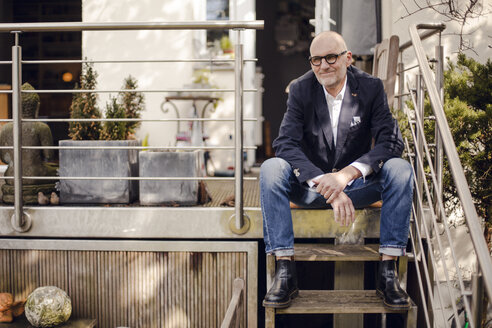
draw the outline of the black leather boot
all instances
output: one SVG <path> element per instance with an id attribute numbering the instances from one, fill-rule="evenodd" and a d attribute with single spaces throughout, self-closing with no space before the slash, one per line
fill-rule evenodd
<path id="1" fill-rule="evenodd" d="M 297 278 L 295 262 L 287 260 L 278 260 L 276 264 L 276 272 L 273 284 L 272 286 L 265 296 L 263 303 L 263 307 L 280 308 L 287 308 L 291 303 L 293 298 L 298 295 Z"/>
<path id="2" fill-rule="evenodd" d="M 376 291 L 377 295 L 382 298 L 386 307 L 395 310 L 410 309 L 410 299 L 406 292 L 401 288 L 399 282 L 396 267 L 396 260 L 387 260 L 385 261 L 381 261 L 379 267 L 378 282 Z"/>

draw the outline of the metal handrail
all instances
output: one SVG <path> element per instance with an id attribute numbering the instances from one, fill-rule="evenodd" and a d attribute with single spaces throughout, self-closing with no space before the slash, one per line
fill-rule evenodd
<path id="1" fill-rule="evenodd" d="M 110 118 L 62 118 L 51 119 L 47 118 L 29 119 L 22 119 L 21 122 L 110 122 L 114 121 L 123 122 L 161 122 L 184 121 L 200 121 L 202 122 L 213 121 L 232 122 L 236 120 L 233 118 L 206 118 L 190 117 L 188 118 L 175 118 L 153 119 L 131 118 L 120 118 L 116 119 Z M 258 121 L 258 118 L 244 118 L 243 121 Z M 11 122 L 13 119 L 2 119 L 0 122 Z"/>
<path id="2" fill-rule="evenodd" d="M 209 21 L 196 21 L 174 22 L 60 22 L 38 23 L 4 23 L 0 24 L 0 32 L 34 32 L 90 31 L 137 30 L 188 30 L 205 29 L 209 30 L 238 29 L 263 29 L 265 23 L 261 20 L 249 21 L 236 21 L 213 20 Z"/>
<path id="3" fill-rule="evenodd" d="M 57 177 L 49 176 L 23 176 L 24 179 L 41 180 L 131 180 L 135 181 L 146 180 L 164 180 L 179 181 L 183 180 L 190 181 L 200 180 L 209 181 L 220 181 L 227 180 L 232 181 L 236 179 L 233 177 L 99 177 L 86 177 L 88 176 L 81 177 L 75 176 L 67 177 L 63 177 L 55 176 Z M 257 181 L 256 177 L 243 177 L 244 180 L 253 181 Z M 14 177 L 2 177 L 2 179 L 10 180 L 14 179 Z"/>
<path id="4" fill-rule="evenodd" d="M 22 63 L 25 64 L 62 64 L 71 63 L 75 64 L 84 63 L 113 64 L 116 63 L 172 63 L 181 62 L 190 63 L 194 62 L 201 63 L 234 63 L 234 59 L 220 58 L 199 58 L 195 59 L 164 59 L 136 60 L 138 59 L 130 60 L 70 60 L 23 60 Z M 252 59 L 244 59 L 243 62 L 257 62 L 259 59 L 254 58 Z"/>
<path id="5" fill-rule="evenodd" d="M 236 148 L 233 146 L 22 146 L 21 149 L 102 149 L 123 150 L 134 149 L 138 150 L 153 149 L 162 149 L 175 150 L 179 149 L 188 150 L 211 149 L 231 150 Z M 247 146 L 242 149 L 249 149 L 254 150 L 258 148 L 255 146 Z M 11 146 L 5 146 L 11 149 Z"/>
<path id="6" fill-rule="evenodd" d="M 240 318 L 245 296 L 245 283 L 244 279 L 240 278 L 235 278 L 233 285 L 232 297 L 223 320 L 221 324 L 220 328 L 240 328 Z"/>
<path id="7" fill-rule="evenodd" d="M 429 146 L 425 140 L 425 133 L 422 124 L 416 124 L 415 128 L 410 124 L 413 139 L 416 140 L 420 138 L 423 142 L 423 149 L 415 148 L 416 159 L 424 159 L 422 152 L 424 152 L 431 172 L 431 175 L 434 185 L 436 185 L 435 174 L 433 167 L 429 150 Z M 435 230 L 437 230 L 437 220 L 431 199 L 430 189 L 428 185 L 427 179 L 422 179 L 425 190 L 421 191 L 416 187 L 416 198 L 421 212 L 424 210 L 423 200 L 424 196 L 421 193 L 425 194 L 432 218 L 432 222 Z M 457 265 L 456 257 L 453 246 L 451 243 L 450 248 L 457 270 L 462 292 L 464 291 L 464 287 L 461 274 Z M 423 160 L 416 160 L 417 167 L 419 175 L 414 173 L 414 177 L 423 176 L 425 170 Z M 437 262 L 434 256 L 434 250 L 431 242 L 429 245 L 429 252 L 432 263 L 435 271 Z M 451 303 L 454 314 L 454 320 L 457 326 L 459 326 L 458 317 L 458 311 L 455 302 Z M 444 273 L 448 286 L 448 294 L 451 299 L 450 280 L 448 270 L 444 269 Z M 440 254 L 444 254 L 443 248 L 440 236 L 437 233 L 436 238 Z M 443 302 L 442 295 L 439 284 L 437 284 L 437 290 L 438 296 L 442 306 Z M 424 122 L 417 109 L 415 112 L 417 122 Z M 448 226 L 446 221 L 444 221 L 448 240 L 451 240 Z M 423 225 L 427 237 L 431 235 L 427 228 L 427 225 Z M 412 94 L 412 101 L 415 108 L 417 108 L 417 103 Z M 443 256 L 440 257 L 444 268 L 445 266 L 445 261 Z M 467 300 L 465 300 L 468 312 L 470 309 Z M 439 205 L 442 205 L 442 200 L 439 196 Z M 414 164 L 410 157 L 411 164 L 413 168 Z M 421 217 L 423 217 L 423 213 L 419 213 Z M 444 317 L 444 311 L 440 312 Z"/>
<path id="8" fill-rule="evenodd" d="M 217 58 L 199 58 L 195 59 L 191 58 L 192 59 L 165 59 L 143 60 L 136 60 L 138 59 L 130 60 L 69 60 L 22 60 L 22 64 L 70 64 L 93 63 L 105 64 L 122 63 L 164 63 L 187 62 L 212 63 L 221 63 L 226 62 L 233 63 L 235 59 Z M 243 62 L 257 62 L 258 60 L 256 57 L 251 59 L 244 59 Z M 5 64 L 12 64 L 12 61 L 0 61 L 0 65 Z"/>
<path id="9" fill-rule="evenodd" d="M 444 23 L 427 23 L 425 24 L 414 24 L 409 27 L 409 30 L 413 26 L 415 26 L 417 30 L 418 29 L 426 29 L 426 31 L 420 34 L 418 34 L 420 40 L 424 40 L 428 38 L 433 35 L 442 31 L 447 27 Z M 412 39 L 405 43 L 401 45 L 400 44 L 399 51 L 401 52 L 414 45 L 414 43 Z"/>
<path id="10" fill-rule="evenodd" d="M 50 93 L 117 93 L 134 92 L 159 93 L 182 92 L 198 92 L 202 93 L 223 92 L 235 92 L 235 89 L 216 89 L 212 88 L 192 89 L 178 89 L 161 89 L 157 90 L 141 89 L 109 89 L 103 90 L 81 89 L 63 89 L 41 90 L 23 90 L 22 93 L 35 93 L 39 94 Z M 255 92 L 259 90 L 253 89 L 244 89 L 243 92 Z"/>
<path id="11" fill-rule="evenodd" d="M 199 29 L 214 30 L 224 30 L 229 29 L 237 32 L 236 56 L 233 60 L 205 59 L 193 59 L 184 61 L 211 62 L 234 62 L 235 85 L 233 89 L 177 89 L 155 90 L 131 90 L 131 92 L 175 92 L 179 91 L 196 92 L 235 92 L 235 147 L 223 147 L 219 149 L 231 148 L 235 150 L 235 167 L 236 173 L 234 178 L 235 184 L 235 213 L 231 218 L 235 217 L 235 227 L 237 231 L 241 231 L 245 225 L 243 202 L 243 150 L 251 148 L 243 146 L 243 92 L 255 92 L 255 89 L 243 89 L 243 66 L 245 61 L 256 61 L 256 59 L 243 59 L 243 47 L 240 40 L 241 32 L 245 29 L 263 29 L 264 22 L 259 20 L 251 21 L 220 21 L 157 22 L 117 22 L 99 23 L 77 22 L 31 23 L 6 23 L 0 24 L 0 33 L 13 33 L 15 40 L 12 50 L 12 61 L 2 61 L 1 64 L 12 64 L 12 89 L 1 92 L 12 94 L 13 130 L 14 169 L 14 214 L 12 218 L 12 223 L 15 230 L 20 232 L 27 231 L 30 227 L 29 217 L 24 218 L 22 193 L 22 149 L 28 148 L 22 146 L 22 136 L 20 107 L 21 101 L 20 96 L 22 92 L 27 93 L 31 91 L 21 91 L 21 64 L 55 63 L 55 61 L 23 61 L 19 44 L 19 34 L 23 32 L 74 31 L 107 31 L 130 30 L 195 30 Z M 72 93 L 107 92 L 126 92 L 130 90 L 37 90 L 36 93 Z M 140 62 L 140 60 L 123 60 L 122 62 Z M 163 59 L 158 62 L 176 62 L 173 60 L 167 60 Z M 76 60 L 75 62 L 91 62 L 87 60 Z M 195 149 L 189 146 L 185 149 Z M 198 150 L 205 147 L 197 147 Z"/>
<path id="12" fill-rule="evenodd" d="M 428 93 L 430 101 L 436 120 L 437 126 L 441 135 L 445 152 L 449 160 L 449 165 L 453 178 L 456 183 L 457 192 L 462 205 L 466 221 L 477 256 L 478 262 L 483 273 L 487 293 L 492 299 L 492 263 L 486 243 L 484 239 L 480 223 L 463 169 L 457 153 L 454 141 L 450 131 L 439 95 L 430 69 L 427 62 L 420 37 L 417 30 L 417 25 L 413 24 L 409 28 L 410 35 L 416 55 Z"/>
<path id="13" fill-rule="evenodd" d="M 453 300 L 453 285 L 448 266 L 444 260 L 445 248 L 440 238 L 445 238 L 449 244 L 450 258 L 456 271 L 459 292 L 462 298 L 464 308 L 471 318 L 469 324 L 471 328 L 479 327 L 481 314 L 479 312 L 482 290 L 478 290 L 480 282 L 477 272 L 473 274 L 472 291 L 465 288 L 462 270 L 459 265 L 449 224 L 445 218 L 445 211 L 442 193 L 443 147 L 446 153 L 458 194 L 465 216 L 477 255 L 479 267 L 482 271 L 484 279 L 490 279 L 490 260 L 487 247 L 481 231 L 479 219 L 475 210 L 461 164 L 457 155 L 456 148 L 449 129 L 442 104 L 443 100 L 443 53 L 441 43 L 441 32 L 445 28 L 445 24 L 421 24 L 409 26 L 411 40 L 400 47 L 400 61 L 397 72 L 399 76 L 399 109 L 403 109 L 403 96 L 410 96 L 415 111 L 405 110 L 413 140 L 413 150 L 409 141 L 405 139 L 406 149 L 414 172 L 415 196 L 412 208 L 413 217 L 412 226 L 415 231 L 410 231 L 421 298 L 424 305 L 423 310 L 427 326 L 432 326 L 430 308 L 435 313 L 440 312 L 444 322 L 452 320 L 445 317 L 441 282 L 434 286 L 428 282 L 434 281 L 433 272 L 437 270 L 436 251 L 441 255 L 440 260 L 445 280 L 447 295 Z M 439 42 L 435 49 L 435 81 L 433 76 L 421 42 L 423 38 L 427 38 L 435 34 L 439 34 Z M 415 49 L 418 64 L 406 69 L 403 64 L 403 51 L 411 46 Z M 427 141 L 424 126 L 424 120 L 432 120 L 436 126 L 434 143 Z M 416 77 L 414 89 L 405 81 L 405 72 L 418 67 L 420 72 Z M 425 92 L 428 94 L 434 115 L 424 116 Z M 451 302 L 453 322 L 460 327 L 459 312 L 455 303 Z M 421 239 L 428 239 L 426 252 Z M 430 29 L 419 34 L 418 29 Z M 425 293 L 423 279 L 428 285 Z M 467 299 L 469 295 L 474 295 L 472 300 Z M 431 226 L 427 227 L 426 216 Z M 476 239 L 482 246 L 475 244 Z M 490 296 L 490 287 L 486 291 Z M 435 306 L 440 302 L 441 308 Z M 406 83 L 407 89 L 403 89 Z M 462 196 L 468 193 L 468 197 Z"/>

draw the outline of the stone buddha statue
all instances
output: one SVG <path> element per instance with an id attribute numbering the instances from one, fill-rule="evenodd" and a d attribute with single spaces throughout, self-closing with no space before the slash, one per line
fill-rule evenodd
<path id="1" fill-rule="evenodd" d="M 55 158 L 53 149 L 22 149 L 22 176 L 56 176 L 56 167 L 47 163 Z M 40 122 L 22 122 L 22 146 L 53 146 L 53 140 L 50 128 L 46 123 Z M 23 179 L 23 199 L 25 204 L 34 204 L 38 203 L 38 192 L 49 194 L 55 190 L 55 184 L 56 180 L 49 180 Z M 33 93 L 22 93 L 22 118 L 37 118 L 40 102 L 39 94 Z M 13 123 L 9 122 L 3 126 L 0 132 L 0 146 L 13 146 Z M 0 149 L 0 160 L 9 165 L 4 176 L 13 176 L 14 172 L 13 149 Z M 14 179 L 5 179 L 5 184 L 2 186 L 3 198 L 4 203 L 13 203 L 14 199 Z M 21 86 L 23 90 L 35 90 L 29 83 L 25 83 Z"/>

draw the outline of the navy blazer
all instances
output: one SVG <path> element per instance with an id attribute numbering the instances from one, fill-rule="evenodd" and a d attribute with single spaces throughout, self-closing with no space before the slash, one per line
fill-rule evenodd
<path id="1" fill-rule="evenodd" d="M 350 65 L 347 71 L 347 85 L 343 100 L 339 118 L 336 147 L 333 146 L 333 136 L 328 108 L 322 85 L 318 82 L 314 73 L 310 70 L 291 84 L 287 104 L 287 109 L 280 127 L 279 136 L 274 140 L 273 145 L 277 157 L 285 159 L 292 167 L 300 183 L 322 174 L 342 169 L 355 161 L 369 164 L 376 174 L 389 158 L 400 157 L 403 150 L 403 142 L 399 128 L 389 109 L 382 81 Z M 371 148 L 373 137 L 375 142 Z"/>

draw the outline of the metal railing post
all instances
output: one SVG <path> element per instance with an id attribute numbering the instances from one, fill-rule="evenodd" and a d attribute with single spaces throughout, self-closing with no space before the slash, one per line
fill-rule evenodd
<path id="1" fill-rule="evenodd" d="M 26 232 L 30 227 L 30 223 L 23 214 L 22 171 L 22 121 L 22 104 L 21 95 L 22 73 L 21 60 L 22 62 L 22 50 L 19 44 L 19 32 L 14 32 L 15 43 L 12 49 L 12 107 L 13 129 L 13 152 L 14 174 L 14 213 L 11 219 L 13 228 L 19 232 Z"/>
<path id="2" fill-rule="evenodd" d="M 241 40 L 241 29 L 236 29 L 237 37 L 236 36 L 235 55 L 235 136 L 235 215 L 234 226 L 231 221 L 230 227 L 234 233 L 243 234 L 249 229 L 249 221 L 245 220 L 243 204 L 243 174 L 244 170 L 243 153 L 243 105 L 244 101 L 243 96 L 244 91 L 243 78 L 243 73 L 244 69 L 243 65 L 243 46 Z"/>
<path id="3" fill-rule="evenodd" d="M 473 322 L 475 327 L 481 327 L 483 307 L 484 288 L 483 279 L 477 264 L 477 272 L 472 274 L 471 281 L 471 290 L 472 294 L 471 299 L 471 312 L 470 316 L 469 321 Z M 467 297 L 466 295 L 462 297 Z"/>
<path id="4" fill-rule="evenodd" d="M 398 79 L 398 95 L 399 95 L 397 103 L 398 105 L 398 110 L 403 110 L 403 100 L 404 102 L 403 96 L 405 89 L 405 79 L 404 64 L 402 58 L 402 54 L 400 51 L 400 60 L 397 65 Z"/>
<path id="5" fill-rule="evenodd" d="M 424 124 L 423 120 L 418 120 L 417 117 L 424 118 L 424 87 L 422 81 L 422 76 L 420 72 L 416 76 L 416 106 L 415 111 L 419 113 L 419 116 L 416 116 L 416 130 L 421 129 L 424 131 Z M 423 159 L 416 154 L 423 154 L 423 145 L 425 141 L 418 133 L 415 144 L 416 151 L 415 152 L 416 187 L 421 195 L 423 191 L 423 179 L 425 178 L 422 173 L 419 169 L 420 163 L 423 163 Z M 422 224 L 423 217 L 421 211 L 417 211 L 416 216 L 416 221 L 418 225 Z M 426 236 L 429 238 L 432 236 Z"/>
<path id="6" fill-rule="evenodd" d="M 442 198 L 443 188 L 442 184 L 443 176 L 443 156 L 442 139 L 437 126 L 437 121 L 435 121 L 435 146 L 434 165 L 436 172 L 437 185 L 434 191 L 434 204 L 437 205 L 438 203 L 438 198 Z M 437 61 L 436 63 L 435 78 L 436 88 L 439 94 L 441 99 L 441 103 L 444 104 L 444 73 L 443 52 L 443 48 L 441 44 L 441 33 L 439 33 L 439 45 L 435 47 L 435 57 Z M 436 210 L 436 214 L 438 221 L 442 221 L 442 213 L 440 211 L 438 206 L 435 206 Z"/>

